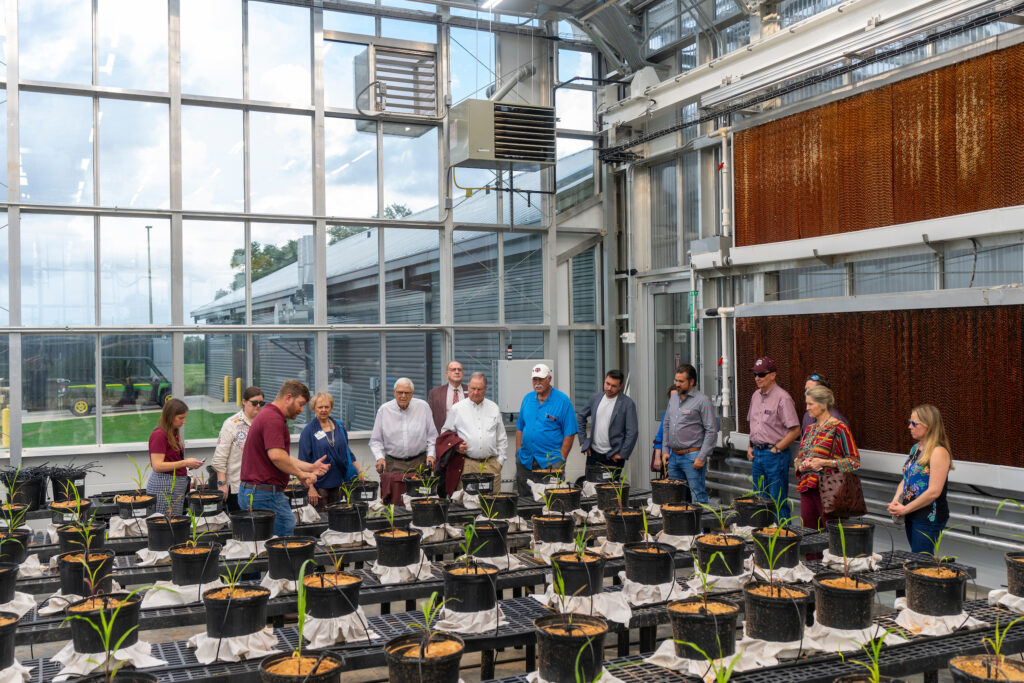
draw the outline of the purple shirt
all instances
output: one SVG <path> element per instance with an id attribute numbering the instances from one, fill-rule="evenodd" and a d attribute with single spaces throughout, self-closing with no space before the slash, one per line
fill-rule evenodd
<path id="1" fill-rule="evenodd" d="M 759 390 L 755 391 L 751 400 L 747 418 L 750 425 L 750 441 L 756 443 L 776 443 L 782 439 L 790 429 L 800 426 L 800 420 L 796 412 L 794 401 L 789 393 L 774 383 L 765 395 Z"/>
<path id="2" fill-rule="evenodd" d="M 849 428 L 850 426 L 848 420 L 837 410 L 834 408 L 829 410 L 830 415 L 841 422 Z M 806 428 L 816 421 L 808 414 L 810 413 L 805 412 L 802 419 L 801 432 L 806 431 Z"/>

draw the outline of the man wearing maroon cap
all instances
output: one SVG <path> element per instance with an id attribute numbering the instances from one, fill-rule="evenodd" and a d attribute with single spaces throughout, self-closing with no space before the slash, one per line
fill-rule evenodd
<path id="1" fill-rule="evenodd" d="M 787 499 L 790 457 L 789 446 L 800 436 L 800 422 L 792 397 L 775 383 L 776 373 L 776 364 L 770 357 L 762 357 L 757 359 L 752 368 L 757 388 L 751 400 L 747 418 L 750 425 L 750 432 L 747 457 L 752 463 L 752 474 L 755 490 L 768 493 L 775 501 Z M 790 508 L 787 501 L 782 507 L 781 513 L 784 519 L 790 516 Z"/>

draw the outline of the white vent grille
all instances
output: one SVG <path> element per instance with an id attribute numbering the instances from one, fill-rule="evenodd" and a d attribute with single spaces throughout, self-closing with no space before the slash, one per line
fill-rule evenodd
<path id="1" fill-rule="evenodd" d="M 374 62 L 374 71 L 376 106 L 377 110 L 409 115 L 432 117 L 437 116 L 437 80 L 436 57 L 435 53 L 377 47 Z"/>
<path id="2" fill-rule="evenodd" d="M 543 163 L 554 163 L 556 158 L 555 117 L 552 107 L 547 107 L 494 103 L 494 150 L 495 160 L 504 161 Z"/>

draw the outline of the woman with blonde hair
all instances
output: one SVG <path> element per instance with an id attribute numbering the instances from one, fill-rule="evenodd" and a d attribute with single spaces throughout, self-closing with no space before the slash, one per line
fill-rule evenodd
<path id="1" fill-rule="evenodd" d="M 149 450 L 151 473 L 147 482 L 146 493 L 156 496 L 156 513 L 167 515 L 169 510 L 165 495 L 170 494 L 171 502 L 170 511 L 172 515 L 181 515 L 184 497 L 187 492 L 189 483 L 186 470 L 199 468 L 203 462 L 197 459 L 184 457 L 184 445 L 181 435 L 181 428 L 185 423 L 189 408 L 181 399 L 171 398 L 166 401 L 156 427 L 151 434 L 149 440 Z"/>
<path id="2" fill-rule="evenodd" d="M 939 410 L 933 405 L 926 404 L 915 407 L 908 421 L 909 433 L 916 441 L 903 468 L 903 478 L 888 508 L 889 514 L 904 518 L 908 542 L 913 552 L 931 552 L 933 543 L 948 522 L 949 512 L 947 499 L 948 473 L 954 469 L 949 442 Z"/>
<path id="3" fill-rule="evenodd" d="M 318 392 L 311 398 L 310 405 L 317 419 L 310 422 L 302 431 L 299 441 L 298 458 L 303 461 L 312 463 L 327 455 L 325 462 L 331 465 L 330 471 L 318 478 L 315 485 L 308 487 L 309 502 L 321 511 L 328 505 L 342 500 L 341 483 L 357 478 L 360 472 L 355 456 L 351 452 L 346 431 L 343 425 L 331 415 L 335 404 L 333 397 L 328 392 Z"/>

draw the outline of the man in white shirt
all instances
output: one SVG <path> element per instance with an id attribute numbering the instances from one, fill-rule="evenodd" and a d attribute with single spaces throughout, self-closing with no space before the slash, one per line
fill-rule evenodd
<path id="1" fill-rule="evenodd" d="M 621 393 L 624 377 L 621 371 L 612 369 L 607 372 L 604 381 L 604 391 L 593 395 L 577 416 L 581 451 L 587 455 L 587 480 L 596 481 L 606 478 L 607 468 L 621 468 L 632 453 L 638 437 L 638 421 L 635 405 L 631 399 Z M 587 426 L 588 419 L 593 420 L 592 431 L 588 437 Z"/>
<path id="2" fill-rule="evenodd" d="M 441 432 L 454 431 L 463 441 L 457 451 L 465 457 L 462 474 L 473 474 L 482 471 L 491 474 L 494 479 L 493 490 L 499 490 L 502 468 L 506 458 L 507 433 L 497 404 L 485 398 L 487 383 L 484 373 L 478 372 L 471 376 L 468 386 L 468 400 L 459 401 L 450 408 Z"/>
<path id="3" fill-rule="evenodd" d="M 370 439 L 369 446 L 376 460 L 376 469 L 381 475 L 381 488 L 382 500 L 387 504 L 394 496 L 393 482 L 400 482 L 405 472 L 412 470 L 425 463 L 432 469 L 435 465 L 435 443 L 437 436 L 430 409 L 426 401 L 413 397 L 414 387 L 412 380 L 403 377 L 395 381 L 394 388 L 394 400 L 386 402 L 378 409 Z"/>

